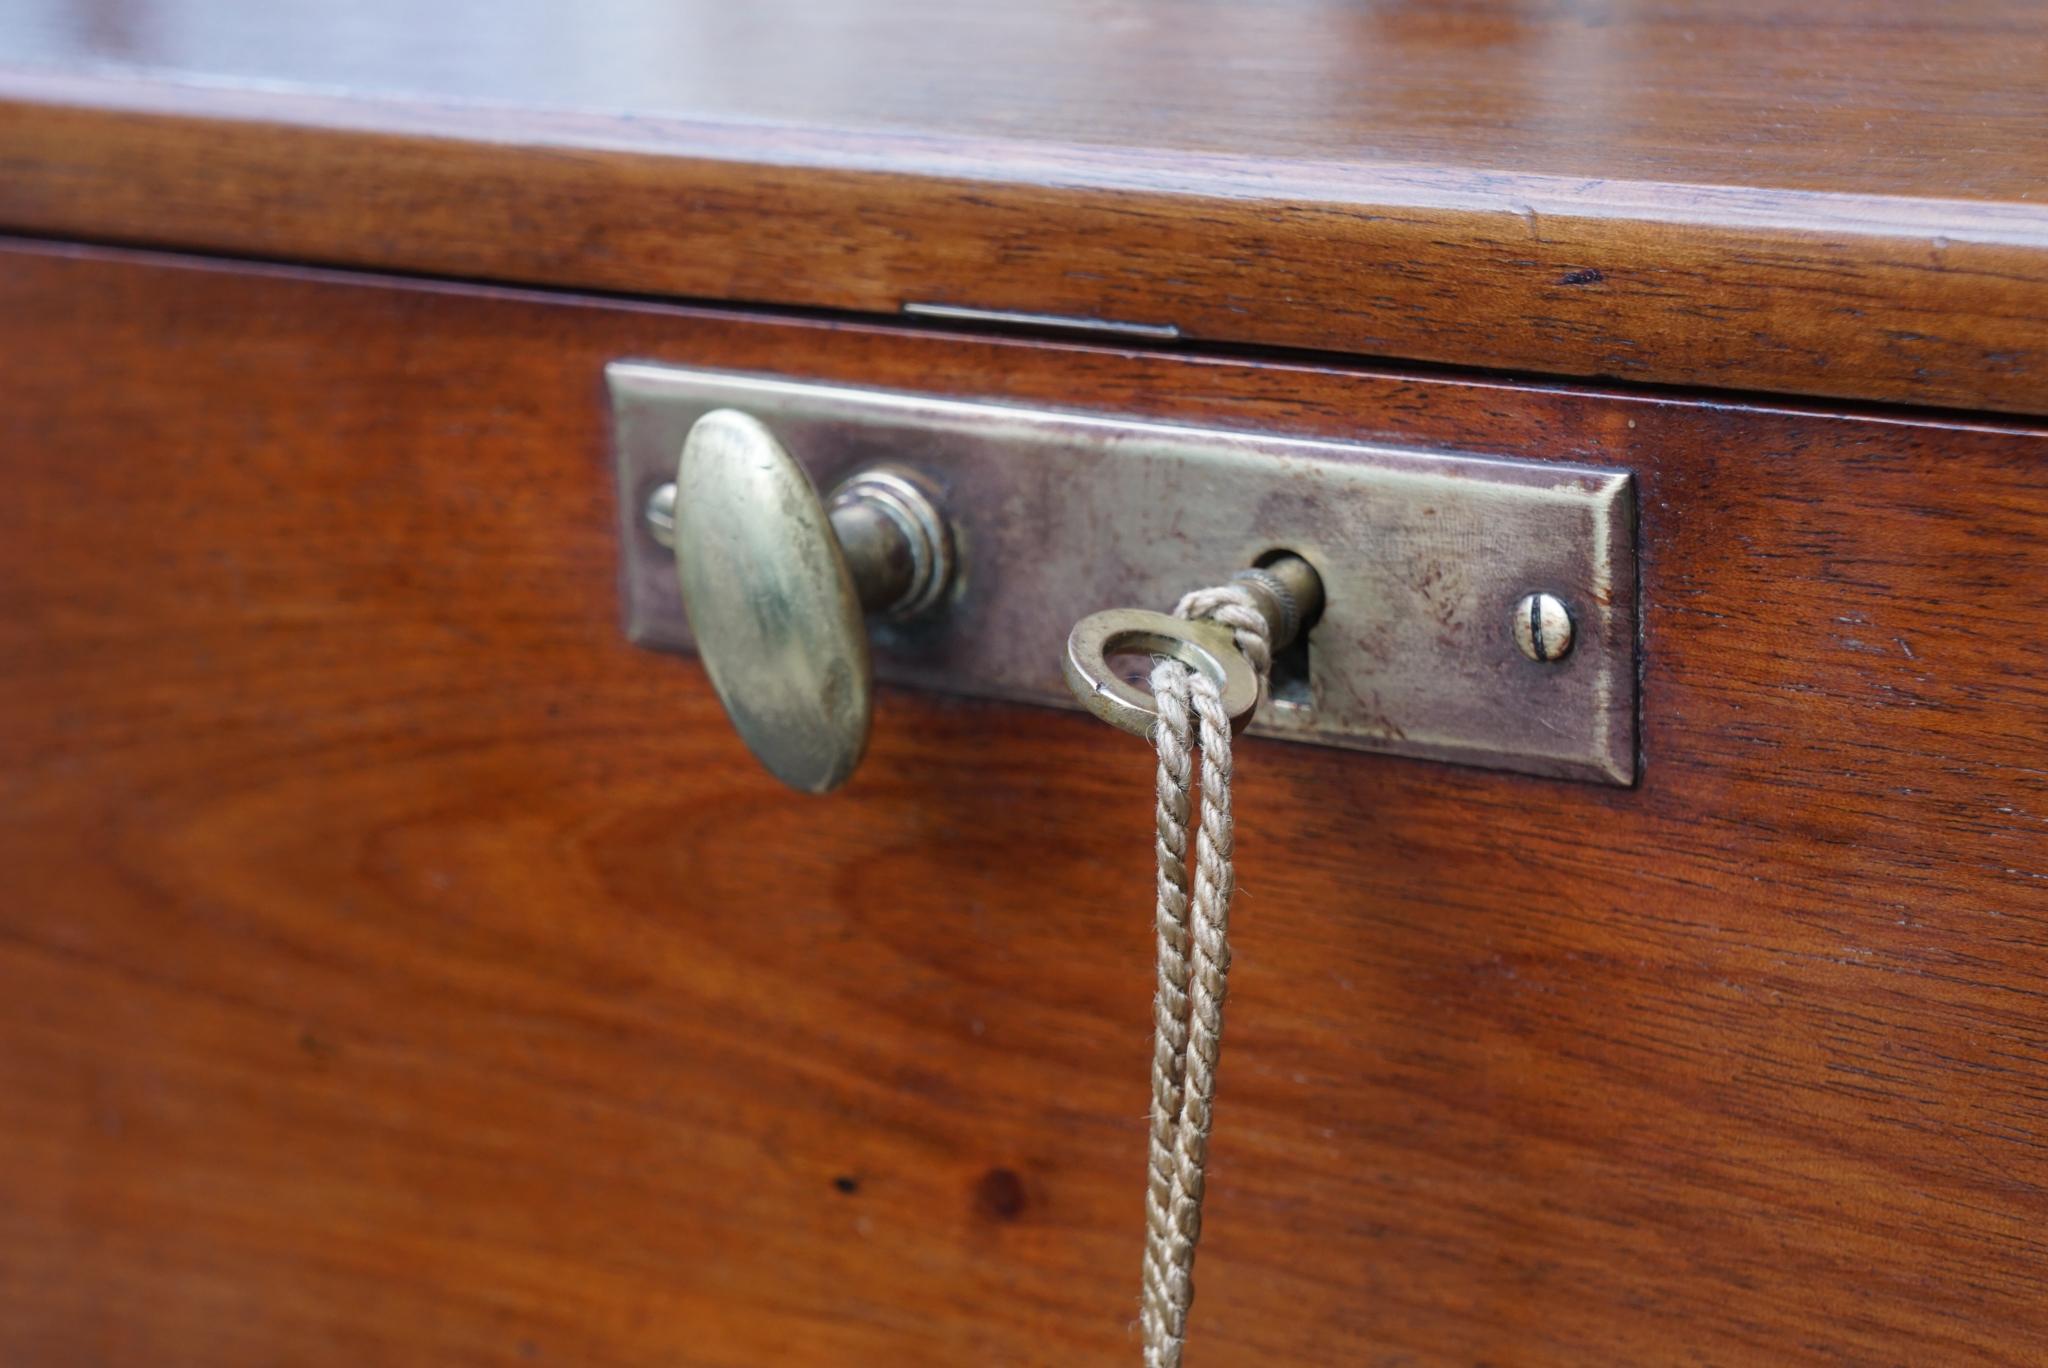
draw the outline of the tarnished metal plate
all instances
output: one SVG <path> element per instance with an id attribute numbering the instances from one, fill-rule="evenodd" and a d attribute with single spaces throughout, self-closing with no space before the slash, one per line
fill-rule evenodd
<path id="1" fill-rule="evenodd" d="M 874 670 L 881 681 L 953 693 L 1073 707 L 1060 664 L 1069 630 L 1082 617 L 1110 606 L 1170 609 L 1178 597 L 1284 548 L 1305 557 L 1322 576 L 1327 606 L 1308 636 L 1306 672 L 1283 676 L 1250 731 L 1278 738 L 1628 785 L 1636 766 L 1636 591 L 1633 478 L 1627 471 L 1178 426 L 622 361 L 608 367 L 616 448 L 626 633 L 653 649 L 690 649 L 672 556 L 640 523 L 647 495 L 675 476 L 677 454 L 692 423 L 712 408 L 739 408 L 763 421 L 824 490 L 864 466 L 887 462 L 917 470 L 942 492 L 961 561 L 951 603 L 912 625 L 873 623 Z M 1574 643 L 1562 661 L 1534 662 L 1516 645 L 1515 605 L 1537 592 L 1555 595 L 1570 611 Z"/>

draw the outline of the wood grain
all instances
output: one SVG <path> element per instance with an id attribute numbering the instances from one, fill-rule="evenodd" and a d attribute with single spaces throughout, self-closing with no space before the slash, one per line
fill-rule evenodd
<path id="1" fill-rule="evenodd" d="M 1242 756 L 1242 898 L 1192 1364 L 2016 1363 L 2048 1356 L 2048 785 L 2040 587 L 2048 577 L 2048 434 L 2011 425 L 1848 415 L 1015 342 L 19 246 L 0 255 L 0 585 L 0 1360 L 26 1364 L 1110 1364 L 1134 1361 L 1150 969 L 1146 748 L 1077 715 L 885 693 L 870 759 L 841 797 L 785 793 L 747 761 L 693 663 L 631 650 L 617 630 L 600 365 L 621 354 L 1149 415 L 1635 466 L 1642 476 L 1646 771 L 1635 792 L 1261 743 Z"/>
<path id="2" fill-rule="evenodd" d="M 931 302 L 1169 326 L 1190 338 L 1557 374 L 2043 413 L 2048 402 L 2048 11 L 2021 0 L 1823 0 L 1819 3 L 1347 4 L 1309 0 L 1060 0 L 996 7 L 909 0 L 617 0 L 575 9 L 508 2 L 480 25 L 471 9 L 370 0 L 341 9 L 168 0 L 140 13 L 73 0 L 0 17 L 0 228 L 24 232 L 494 280 L 879 313 Z"/>

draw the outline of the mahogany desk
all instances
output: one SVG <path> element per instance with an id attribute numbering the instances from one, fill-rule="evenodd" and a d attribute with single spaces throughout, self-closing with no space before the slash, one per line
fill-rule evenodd
<path id="1" fill-rule="evenodd" d="M 697 666 L 622 638 L 602 367 L 621 356 L 1186 422 L 1629 467 L 1640 491 L 1641 772 L 1623 788 L 1255 740 L 1243 752 L 1237 956 L 1191 1362 L 1198 1364 L 2003 1364 L 2048 1359 L 2048 11 L 2029 3 L 1263 3 L 607 0 L 583 6 L 40 1 L 0 25 L 0 1034 L 0 1360 L 13 1365 L 1133 1363 L 1151 963 L 1146 748 L 1076 713 L 887 690 L 865 766 L 833 799 L 789 793 L 748 761 Z"/>

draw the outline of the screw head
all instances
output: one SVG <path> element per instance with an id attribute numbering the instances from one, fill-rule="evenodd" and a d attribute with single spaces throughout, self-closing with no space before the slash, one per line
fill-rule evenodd
<path id="1" fill-rule="evenodd" d="M 675 545 L 677 487 L 674 482 L 666 482 L 651 490 L 642 509 L 643 523 L 651 537 L 663 547 L 673 550 Z"/>
<path id="2" fill-rule="evenodd" d="M 1543 663 L 1555 662 L 1568 655 L 1573 646 L 1574 626 L 1569 610 L 1561 599 L 1552 594 L 1539 592 L 1524 596 L 1513 606 L 1511 623 L 1513 636 L 1521 652 L 1530 660 Z"/>

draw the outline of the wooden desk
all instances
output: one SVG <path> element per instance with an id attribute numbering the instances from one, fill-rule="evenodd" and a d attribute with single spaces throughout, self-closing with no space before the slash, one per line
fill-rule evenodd
<path id="1" fill-rule="evenodd" d="M 894 691 L 853 785 L 825 802 L 782 791 L 739 748 L 697 666 L 621 639 L 601 366 L 620 355 L 1227 426 L 1631 467 L 1641 483 L 1642 781 L 1623 790 L 1273 743 L 1247 743 L 1237 956 L 1191 1363 L 2014 1363 L 2048 1357 L 2048 629 L 2048 18 L 2022 4 L 1600 5 L 641 3 L 447 12 L 381 0 L 331 12 L 173 0 L 141 8 L 55 3 L 0 19 L 0 586 L 0 1360 L 24 1364 L 902 1364 L 1131 1362 L 1147 1091 L 1149 757 L 1079 715 Z M 1146 325 L 1150 334 L 906 318 L 918 303 Z"/>

